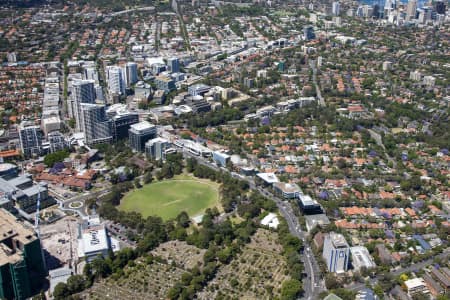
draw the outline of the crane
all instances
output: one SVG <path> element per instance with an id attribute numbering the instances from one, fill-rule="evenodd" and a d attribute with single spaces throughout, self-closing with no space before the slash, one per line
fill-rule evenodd
<path id="1" fill-rule="evenodd" d="M 38 191 L 37 204 L 35 216 L 35 225 L 34 223 L 35 230 L 41 246 L 41 252 L 44 269 L 47 270 L 47 268 L 45 258 L 40 235 L 39 220 L 40 207 L 41 195 L 40 189 L 41 187 L 39 183 L 38 184 Z"/>

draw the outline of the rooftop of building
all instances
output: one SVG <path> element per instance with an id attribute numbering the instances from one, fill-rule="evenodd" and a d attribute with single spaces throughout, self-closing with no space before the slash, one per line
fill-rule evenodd
<path id="1" fill-rule="evenodd" d="M 159 137 L 157 137 L 155 138 L 150 140 L 145 143 L 147 144 L 162 143 L 168 143 L 169 141 L 167 139 Z"/>
<path id="2" fill-rule="evenodd" d="M 109 248 L 107 235 L 106 230 L 103 226 L 100 225 L 96 226 L 91 226 L 90 228 L 86 229 L 82 232 L 82 247 L 85 254 L 101 251 Z"/>
<path id="3" fill-rule="evenodd" d="M 276 173 L 259 173 L 256 175 L 264 181 L 268 183 L 274 183 L 279 182 L 279 180 L 275 174 Z"/>
<path id="4" fill-rule="evenodd" d="M 17 166 L 13 164 L 9 163 L 1 163 L 0 166 L 0 172 L 9 171 L 7 170 L 16 169 L 17 167 Z"/>
<path id="5" fill-rule="evenodd" d="M 30 183 L 32 180 L 30 175 L 22 175 L 18 176 L 9 180 L 8 179 L 8 184 L 10 184 L 12 186 L 16 187 L 21 185 Z"/>
<path id="6" fill-rule="evenodd" d="M 316 214 L 314 215 L 306 215 L 304 216 L 307 226 L 308 229 L 312 229 L 313 228 L 317 225 L 329 225 L 330 223 L 330 221 L 328 217 L 324 214 Z"/>
<path id="7" fill-rule="evenodd" d="M 352 255 L 352 259 L 355 265 L 361 266 L 365 266 L 367 268 L 371 268 L 376 266 L 366 247 L 362 246 L 354 246 L 356 247 L 351 247 L 350 250 Z"/>
<path id="8" fill-rule="evenodd" d="M 301 191 L 300 187 L 296 184 L 295 183 L 291 183 L 277 182 L 278 183 L 274 183 L 274 186 L 278 188 L 284 192 L 287 193 L 292 193 L 299 192 Z"/>
<path id="9" fill-rule="evenodd" d="M 137 123 L 130 126 L 130 129 L 137 131 L 143 131 L 150 130 L 156 127 L 155 126 L 155 125 L 150 123 L 147 121 L 144 121 Z"/>
<path id="10" fill-rule="evenodd" d="M 13 263 L 21 260 L 22 256 L 20 251 L 15 251 L 7 246 L 4 242 L 9 239 L 13 239 L 24 245 L 36 240 L 35 232 L 24 224 L 18 221 L 16 217 L 11 214 L 3 209 L 0 209 L 0 266 L 2 266 L 9 263 Z"/>
<path id="11" fill-rule="evenodd" d="M 49 116 L 51 117 L 44 118 L 43 117 L 42 122 L 43 124 L 56 123 L 60 123 L 61 121 L 60 117 L 58 116 Z"/>
<path id="12" fill-rule="evenodd" d="M 82 79 L 77 79 L 72 82 L 72 86 L 76 85 L 78 85 L 76 86 L 81 85 L 89 83 L 95 84 L 95 81 L 94 80 Z"/>
<path id="13" fill-rule="evenodd" d="M 342 234 L 331 232 L 330 234 L 329 232 L 329 237 L 335 248 L 348 248 L 349 246 L 345 238 Z"/>
<path id="14" fill-rule="evenodd" d="M 226 159 L 230 158 L 231 156 L 222 151 L 214 151 L 213 153 L 214 155 L 218 155 Z"/>
<path id="15" fill-rule="evenodd" d="M 302 194 L 299 195 L 299 199 L 302 203 L 304 207 L 309 206 L 317 205 L 319 203 L 316 200 L 312 199 L 312 197 L 308 195 Z"/>
<path id="16" fill-rule="evenodd" d="M 420 287 L 425 287 L 426 285 L 423 279 L 421 278 L 415 278 L 407 280 L 404 283 L 408 290 L 413 289 Z"/>

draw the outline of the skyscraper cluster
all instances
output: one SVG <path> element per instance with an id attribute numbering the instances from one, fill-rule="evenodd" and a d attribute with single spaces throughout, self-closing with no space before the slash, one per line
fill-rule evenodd
<path id="1" fill-rule="evenodd" d="M 98 78 L 97 73 L 85 68 L 84 79 L 73 80 L 71 87 L 71 95 L 69 101 L 69 116 L 75 120 L 75 128 L 77 132 L 84 132 L 84 142 L 89 145 L 108 142 L 118 139 L 123 138 L 122 127 L 127 131 L 131 124 L 137 123 L 138 119 L 137 115 L 121 111 L 120 114 L 113 113 L 107 115 L 105 104 L 97 98 L 98 93 L 95 88 L 95 78 Z M 127 63 L 123 68 L 116 66 L 108 66 L 106 70 L 109 92 L 120 95 L 125 92 L 126 86 L 137 82 L 137 65 L 134 63 Z"/>
<path id="2" fill-rule="evenodd" d="M 112 95 L 125 95 L 126 89 L 130 87 L 138 81 L 137 63 L 131 62 L 127 62 L 123 67 L 114 65 L 106 67 L 106 77 L 108 85 L 108 92 Z"/>

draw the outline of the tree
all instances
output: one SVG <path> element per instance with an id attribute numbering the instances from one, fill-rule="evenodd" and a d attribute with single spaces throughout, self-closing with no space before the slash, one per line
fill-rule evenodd
<path id="1" fill-rule="evenodd" d="M 176 218 L 176 220 L 179 226 L 184 227 L 182 228 L 187 228 L 189 226 L 190 222 L 190 220 L 188 214 L 184 211 L 182 211 Z"/>
<path id="2" fill-rule="evenodd" d="M 67 284 L 61 282 L 56 285 L 54 290 L 53 292 L 53 296 L 55 300 L 65 300 L 70 294 L 70 292 L 67 286 Z"/>
<path id="3" fill-rule="evenodd" d="M 193 278 L 192 274 L 187 272 L 185 273 L 183 273 L 181 277 L 181 283 L 186 286 L 189 285 Z"/>
<path id="4" fill-rule="evenodd" d="M 71 295 L 72 294 L 78 293 L 82 291 L 83 291 L 86 285 L 86 283 L 84 277 L 81 275 L 74 275 L 70 277 L 69 277 L 67 281 L 67 287 Z"/>
<path id="5" fill-rule="evenodd" d="M 47 299 L 45 293 L 43 289 L 39 294 L 33 297 L 32 300 L 45 300 Z"/>
<path id="6" fill-rule="evenodd" d="M 104 278 L 108 276 L 111 272 L 111 268 L 102 256 L 100 256 L 96 258 L 91 262 L 92 266 L 92 270 L 94 271 L 95 277 L 100 278 Z"/>
<path id="7" fill-rule="evenodd" d="M 140 182 L 140 179 L 139 178 L 135 178 L 134 182 L 134 186 L 138 189 L 140 189 L 142 186 Z"/>
<path id="8" fill-rule="evenodd" d="M 147 172 L 147 174 L 146 172 L 143 178 L 144 184 L 150 184 L 153 180 L 153 176 L 151 172 Z"/>
<path id="9" fill-rule="evenodd" d="M 217 254 L 218 259 L 221 263 L 226 264 L 228 264 L 231 259 L 232 255 L 231 249 L 228 246 L 227 248 L 220 250 Z"/>
<path id="10" fill-rule="evenodd" d="M 347 165 L 345 159 L 341 158 L 337 161 L 337 165 L 339 169 L 343 169 L 347 167 Z"/>
<path id="11" fill-rule="evenodd" d="M 55 163 L 60 162 L 62 162 L 65 158 L 69 156 L 69 152 L 66 150 L 62 150 L 53 153 L 47 154 L 44 158 L 44 163 L 49 167 L 53 167 Z"/>
<path id="12" fill-rule="evenodd" d="M 284 300 L 293 300 L 298 298 L 301 294 L 303 290 L 302 285 L 300 281 L 295 279 L 290 279 L 292 280 L 287 280 L 282 283 L 281 292 L 281 299 Z"/>
<path id="13" fill-rule="evenodd" d="M 430 298 L 429 296 L 421 293 L 420 293 L 413 295 L 412 298 L 414 300 L 429 300 Z"/>
<path id="14" fill-rule="evenodd" d="M 185 132 L 181 133 L 180 137 L 183 139 L 191 139 L 191 135 L 189 133 Z"/>
<path id="15" fill-rule="evenodd" d="M 73 119 L 69 119 L 68 124 L 71 128 L 75 128 L 76 121 L 74 120 L 76 119 L 71 118 Z"/>
<path id="16" fill-rule="evenodd" d="M 374 286 L 373 290 L 376 295 L 381 299 L 383 299 L 384 292 L 382 287 L 381 286 L 377 284 L 377 285 Z"/>
<path id="17" fill-rule="evenodd" d="M 325 284 L 328 290 L 329 289 L 335 289 L 340 287 L 340 284 L 336 277 L 333 274 L 329 273 L 325 275 Z"/>
<path id="18" fill-rule="evenodd" d="M 177 283 L 175 286 L 170 289 L 169 290 L 167 294 L 167 298 L 170 299 L 178 299 L 182 291 L 182 287 L 180 283 Z"/>

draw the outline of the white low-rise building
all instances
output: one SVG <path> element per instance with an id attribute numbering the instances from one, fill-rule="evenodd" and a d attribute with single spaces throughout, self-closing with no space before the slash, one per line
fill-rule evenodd
<path id="1" fill-rule="evenodd" d="M 277 215 L 274 213 L 269 213 L 268 215 L 264 217 L 261 221 L 261 225 L 276 229 L 278 227 L 279 223 L 279 221 Z"/>
<path id="2" fill-rule="evenodd" d="M 377 267 L 372 257 L 366 247 L 362 246 L 356 246 L 350 248 L 351 256 L 352 260 L 352 264 L 355 270 L 359 270 L 363 267 L 367 268 L 368 269 Z"/>
<path id="3" fill-rule="evenodd" d="M 271 185 L 277 182 L 279 182 L 279 180 L 275 174 L 276 173 L 259 173 L 255 175 L 266 184 L 269 185 Z"/>
<path id="4" fill-rule="evenodd" d="M 83 219 L 79 227 L 78 250 L 78 258 L 85 258 L 87 262 L 91 261 L 100 255 L 106 257 L 110 250 L 115 251 L 119 251 L 119 242 L 115 239 L 108 237 L 107 230 L 104 224 L 101 224 L 100 220 L 98 216 L 92 216 Z"/>
<path id="5" fill-rule="evenodd" d="M 407 289 L 408 293 L 408 295 L 412 297 L 413 296 L 417 294 L 421 294 L 428 295 L 430 292 L 425 282 L 422 278 L 415 278 L 407 280 L 404 283 Z"/>
<path id="6" fill-rule="evenodd" d="M 274 188 L 278 194 L 279 193 L 285 199 L 291 199 L 298 198 L 301 192 L 300 188 L 297 184 L 293 183 L 292 183 L 277 182 L 273 184 Z"/>

